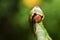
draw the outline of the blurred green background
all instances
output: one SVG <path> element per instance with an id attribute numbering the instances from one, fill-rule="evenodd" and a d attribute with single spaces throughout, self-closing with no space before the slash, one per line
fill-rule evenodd
<path id="1" fill-rule="evenodd" d="M 30 26 L 28 18 L 29 20 L 28 16 L 29 18 L 29 12 L 30 12 L 32 8 L 28 8 L 23 4 L 22 0 L 0 0 L 0 40 L 34 40 L 34 38 L 33 34 L 31 30 L 32 30 Z M 43 23 L 49 34 L 52 38 L 54 40 L 60 40 L 60 0 L 43 0 L 43 4 L 41 5 L 40 6 L 43 11 L 45 15 L 45 20 L 44 18 Z"/>

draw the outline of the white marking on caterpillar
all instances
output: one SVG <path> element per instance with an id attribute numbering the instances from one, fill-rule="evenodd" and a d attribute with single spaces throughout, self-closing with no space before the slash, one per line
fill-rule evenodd
<path id="1" fill-rule="evenodd" d="M 35 24 L 36 30 L 35 31 L 36 37 L 37 35 L 37 40 L 46 40 L 45 35 L 45 33 L 43 29 L 39 24 Z"/>

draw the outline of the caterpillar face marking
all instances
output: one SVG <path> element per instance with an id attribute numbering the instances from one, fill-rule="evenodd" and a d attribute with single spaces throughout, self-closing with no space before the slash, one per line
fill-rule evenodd
<path id="1" fill-rule="evenodd" d="M 32 15 L 32 22 L 37 22 L 38 23 L 42 21 L 43 16 L 39 14 L 35 13 Z"/>

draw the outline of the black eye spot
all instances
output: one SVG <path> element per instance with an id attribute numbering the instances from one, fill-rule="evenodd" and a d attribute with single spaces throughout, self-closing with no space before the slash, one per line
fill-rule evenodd
<path id="1" fill-rule="evenodd" d="M 43 18 L 43 16 L 40 17 Z"/>
<path id="2" fill-rule="evenodd" d="M 35 12 L 34 15 L 37 15 Z"/>
<path id="3" fill-rule="evenodd" d="M 34 17 L 38 14 L 34 13 L 33 17 L 32 15 L 32 19 L 34 22 Z"/>

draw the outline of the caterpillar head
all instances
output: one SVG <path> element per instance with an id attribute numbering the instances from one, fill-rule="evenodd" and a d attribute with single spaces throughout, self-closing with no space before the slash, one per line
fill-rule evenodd
<path id="1" fill-rule="evenodd" d="M 32 13 L 30 17 L 30 19 L 32 22 L 36 22 L 39 23 L 43 20 L 44 16 L 42 10 L 37 6 L 36 6 L 32 9 L 31 13 Z"/>

